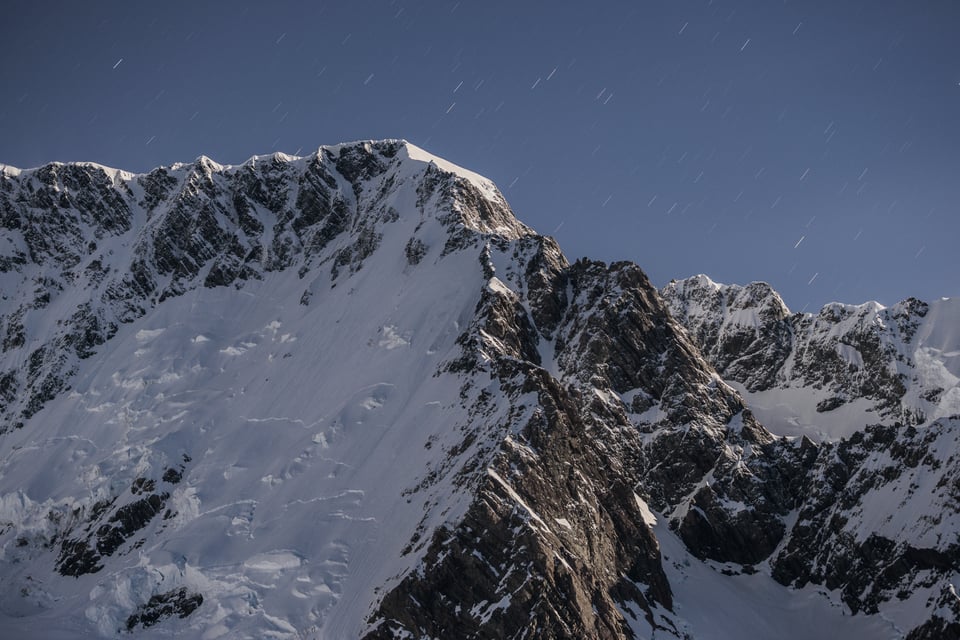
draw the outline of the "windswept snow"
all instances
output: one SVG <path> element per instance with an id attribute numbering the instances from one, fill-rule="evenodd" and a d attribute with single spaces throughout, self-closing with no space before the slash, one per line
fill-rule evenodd
<path id="1" fill-rule="evenodd" d="M 681 630 L 698 639 L 724 639 L 745 637 L 782 640 L 808 640 L 812 638 L 843 638 L 847 640 L 896 640 L 903 637 L 903 632 L 879 616 L 852 616 L 845 606 L 833 600 L 825 589 L 810 586 L 803 589 L 788 589 L 761 572 L 751 575 L 724 575 L 716 569 L 692 556 L 674 532 L 670 530 L 664 517 L 654 530 L 660 543 L 663 562 L 674 596 L 676 617 L 682 622 Z"/>
<path id="2" fill-rule="evenodd" d="M 647 503 L 641 498 L 638 495 L 634 494 L 634 498 L 639 509 L 644 523 L 651 527 L 657 526 L 658 520 L 656 516 L 649 507 Z"/>
<path id="3" fill-rule="evenodd" d="M 817 412 L 817 405 L 832 396 L 829 392 L 798 387 L 778 388 L 762 391 L 748 391 L 741 383 L 731 382 L 758 420 L 769 430 L 776 435 L 796 437 L 805 436 L 816 442 L 831 441 L 850 436 L 872 422 L 878 421 L 869 400 L 859 398 L 828 412 Z"/>
<path id="4" fill-rule="evenodd" d="M 293 637 L 312 626 L 324 637 L 356 637 L 375 588 L 410 565 L 401 548 L 424 514 L 422 504 L 405 501 L 400 492 L 416 485 L 427 465 L 426 442 L 458 418 L 456 382 L 431 375 L 454 347 L 453 321 L 478 293 L 449 278 L 426 278 L 426 287 L 398 282 L 394 295 L 378 287 L 332 289 L 309 308 L 299 305 L 301 282 L 276 276 L 252 287 L 253 297 L 231 289 L 204 290 L 160 305 L 151 319 L 165 331 L 127 326 L 75 377 L 73 395 L 53 401 L 35 427 L 10 436 L 11 449 L 0 461 L 5 486 L 21 486 L 21 493 L 3 495 L 0 521 L 40 527 L 50 509 L 74 501 L 78 486 L 90 486 L 91 498 L 117 495 L 141 475 L 154 475 L 189 454 L 183 483 L 171 487 L 169 533 L 134 553 L 139 559 L 132 568 L 110 567 L 131 584 L 121 597 L 110 574 L 93 574 L 51 586 L 53 599 L 85 602 L 82 616 L 101 632 L 121 626 L 131 606 L 170 586 L 168 578 L 144 582 L 142 576 L 160 574 L 171 560 L 197 579 L 184 581 L 205 594 L 211 604 L 190 616 L 194 628 L 221 629 L 226 638 L 257 637 L 271 625 L 275 637 Z M 367 312 L 383 297 L 394 297 L 399 305 L 392 316 L 415 328 L 418 340 L 435 346 L 436 354 L 396 357 L 408 343 Z M 293 348 L 272 331 L 251 332 L 251 327 L 265 327 L 279 315 L 283 330 L 297 336 Z M 9 553 L 2 558 L 6 578 L 20 584 L 26 577 L 15 572 Z M 340 318 L 326 318 L 316 310 L 327 305 L 345 310 Z M 356 349 L 371 340 L 390 340 L 386 348 Z M 36 456 L 23 453 L 42 449 L 47 466 L 37 469 Z M 89 443 L 78 449 L 73 433 L 83 433 Z"/>
<path id="5" fill-rule="evenodd" d="M 485 196 L 493 201 L 501 201 L 502 197 L 493 182 L 482 176 L 431 154 L 411 143 L 405 141 L 404 148 L 409 159 L 428 163 L 432 163 L 442 170 L 459 176 L 468 180 L 482 192 Z"/>

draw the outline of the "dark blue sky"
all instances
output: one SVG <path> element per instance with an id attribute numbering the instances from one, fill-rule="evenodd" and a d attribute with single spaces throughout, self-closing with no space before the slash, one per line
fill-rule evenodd
<path id="1" fill-rule="evenodd" d="M 960 4 L 952 0 L 664 0 L 609 2 L 547 2 L 364 0 L 329 2 L 24 2 L 7 1 L 0 30 L 5 52 L 0 78 L 0 162 L 26 168 L 52 161 L 90 160 L 136 172 L 204 155 L 232 165 L 271 150 L 308 154 L 320 145 L 367 138 L 400 137 L 495 180 L 522 220 L 559 241 L 569 258 L 628 259 L 639 263 L 657 284 L 703 272 L 722 282 L 769 281 L 793 310 L 813 310 L 828 301 L 893 303 L 911 294 L 925 299 L 960 295 L 960 37 Z"/>

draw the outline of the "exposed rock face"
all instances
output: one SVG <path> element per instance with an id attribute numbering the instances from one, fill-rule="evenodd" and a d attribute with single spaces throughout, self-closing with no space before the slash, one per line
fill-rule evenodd
<path id="1" fill-rule="evenodd" d="M 88 631 L 107 637 L 160 625 L 166 633 L 228 633 L 233 637 L 542 637 L 565 638 L 697 637 L 683 613 L 698 602 L 678 600 L 677 568 L 693 561 L 729 574 L 766 573 L 790 588 L 821 585 L 859 617 L 886 613 L 892 601 L 911 600 L 917 613 L 896 622 L 912 638 L 951 637 L 960 621 L 950 582 L 958 572 L 957 420 L 946 417 L 957 397 L 950 360 L 939 370 L 928 359 L 952 349 L 933 321 L 943 307 L 910 300 L 892 309 L 831 305 L 816 316 L 792 315 L 769 286 L 723 287 L 701 277 L 656 290 L 634 263 L 567 262 L 556 243 L 519 223 L 493 184 L 399 140 L 325 147 L 303 159 L 277 154 L 227 168 L 206 158 L 136 176 L 92 165 L 52 165 L 27 172 L 4 168 L 0 188 L 0 283 L 6 303 L 0 313 L 0 613 L 16 621 L 42 615 L 88 621 Z M 823 413 L 866 397 L 882 422 L 835 443 L 774 436 L 725 379 L 751 392 L 808 387 L 824 395 Z M 665 536 L 684 549 L 664 557 Z M 40 464 L 63 470 L 54 479 Z"/>
<path id="2" fill-rule="evenodd" d="M 792 350 L 794 334 L 789 311 L 778 294 L 766 283 L 753 283 L 745 287 L 717 285 L 703 275 L 681 281 L 673 281 L 663 289 L 662 294 L 672 315 L 688 329 L 694 342 L 699 345 L 704 355 L 726 379 L 743 383 L 748 390 L 763 390 L 774 386 Z"/>
<path id="3" fill-rule="evenodd" d="M 185 587 L 180 589 L 160 594 L 153 595 L 147 603 L 139 607 L 137 611 L 128 618 L 126 622 L 127 631 L 133 631 L 138 625 L 147 628 L 175 614 L 181 618 L 186 618 L 204 602 L 201 594 L 190 594 Z"/>
<path id="4" fill-rule="evenodd" d="M 731 388 L 722 383 L 663 308 L 655 289 L 636 265 L 581 262 L 567 266 L 551 241 L 539 238 L 495 244 L 489 254 L 491 272 L 505 262 L 503 282 L 495 276 L 481 300 L 475 324 L 460 338 L 465 354 L 451 365 L 461 376 L 488 370 L 513 402 L 527 404 L 526 415 L 492 454 L 485 454 L 477 484 L 478 499 L 458 526 L 437 531 L 422 562 L 389 593 L 372 619 L 371 637 L 436 636 L 455 630 L 469 636 L 519 637 L 532 631 L 554 637 L 631 637 L 623 611 L 641 612 L 648 628 L 680 636 L 674 621 L 654 611 L 671 610 L 672 597 L 661 567 L 657 541 L 641 515 L 647 504 L 669 514 L 670 522 L 697 557 L 751 564 L 766 558 L 784 536 L 783 518 L 795 505 L 809 451 L 775 438 L 756 423 Z"/>
<path id="5" fill-rule="evenodd" d="M 946 533 L 959 525 L 960 483 L 956 464 L 960 419 L 942 420 L 921 428 L 874 425 L 846 440 L 825 445 L 804 486 L 805 500 L 798 513 L 797 522 L 781 552 L 770 560 L 776 580 L 799 587 L 812 582 L 840 592 L 843 601 L 854 612 L 876 613 L 882 601 L 913 599 L 947 585 L 960 568 L 960 545 L 954 534 Z M 879 516 L 876 501 L 887 504 L 889 512 Z"/>

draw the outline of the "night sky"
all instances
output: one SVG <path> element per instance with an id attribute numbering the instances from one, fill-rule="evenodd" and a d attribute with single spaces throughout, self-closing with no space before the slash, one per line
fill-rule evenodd
<path id="1" fill-rule="evenodd" d="M 4 52 L 0 78 L 0 162 L 26 168 L 52 161 L 86 160 L 138 172 L 204 155 L 228 165 L 271 151 L 307 155 L 322 145 L 361 139 L 405 138 L 429 151 L 495 180 L 522 221 L 558 239 L 569 259 L 635 260 L 657 285 L 702 272 L 723 283 L 765 280 L 779 290 L 792 310 L 814 311 L 827 301 L 892 303 L 911 295 L 925 299 L 960 295 L 960 3 L 953 0 L 669 0 L 594 2 L 353 0 L 333 2 L 29 2 L 6 0 L 0 24 Z"/>

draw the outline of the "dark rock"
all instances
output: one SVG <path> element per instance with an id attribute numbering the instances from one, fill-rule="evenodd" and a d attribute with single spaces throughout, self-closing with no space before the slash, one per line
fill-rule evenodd
<path id="1" fill-rule="evenodd" d="M 155 481 L 147 478 L 139 477 L 133 483 L 131 487 L 131 493 L 138 495 L 144 493 L 149 493 L 153 491 L 156 485 Z"/>
<path id="2" fill-rule="evenodd" d="M 95 573 L 103 569 L 103 565 L 99 563 L 101 556 L 92 549 L 86 540 L 69 540 L 62 543 L 60 555 L 57 564 L 57 569 L 60 575 L 78 577 L 85 574 Z"/>
<path id="3" fill-rule="evenodd" d="M 816 407 L 816 411 L 819 413 L 823 413 L 832 411 L 844 405 L 846 401 L 844 398 L 838 396 L 834 396 L 819 402 Z"/>
<path id="4" fill-rule="evenodd" d="M 113 555 L 126 541 L 143 528 L 159 513 L 163 510 L 169 493 L 150 495 L 117 508 L 106 521 L 102 523 L 103 517 L 111 508 L 116 500 L 98 502 L 92 508 L 86 522 L 92 526 L 101 521 L 94 533 L 88 535 L 84 538 L 64 538 L 57 563 L 57 568 L 61 575 L 71 575 L 76 577 L 88 573 L 94 573 L 104 568 L 100 561 L 104 557 Z M 145 478 L 138 478 L 131 487 L 131 492 L 136 495 L 152 490 L 156 482 Z"/>
<path id="5" fill-rule="evenodd" d="M 911 630 L 906 636 L 906 640 L 960 640 L 960 600 L 953 585 L 948 583 L 943 585 L 941 592 L 936 601 L 932 614 L 927 621 Z"/>
<path id="6" fill-rule="evenodd" d="M 409 265 L 413 266 L 419 263 L 427 252 L 427 247 L 422 241 L 416 238 L 411 238 L 405 247 L 405 254 Z"/>
<path id="7" fill-rule="evenodd" d="M 176 615 L 180 618 L 186 618 L 202 605 L 204 599 L 201 593 L 190 593 L 185 586 L 168 592 L 153 595 L 148 602 L 139 606 L 136 611 L 126 619 L 126 631 L 131 631 L 140 626 L 145 629 L 155 625 L 164 619 Z"/>

